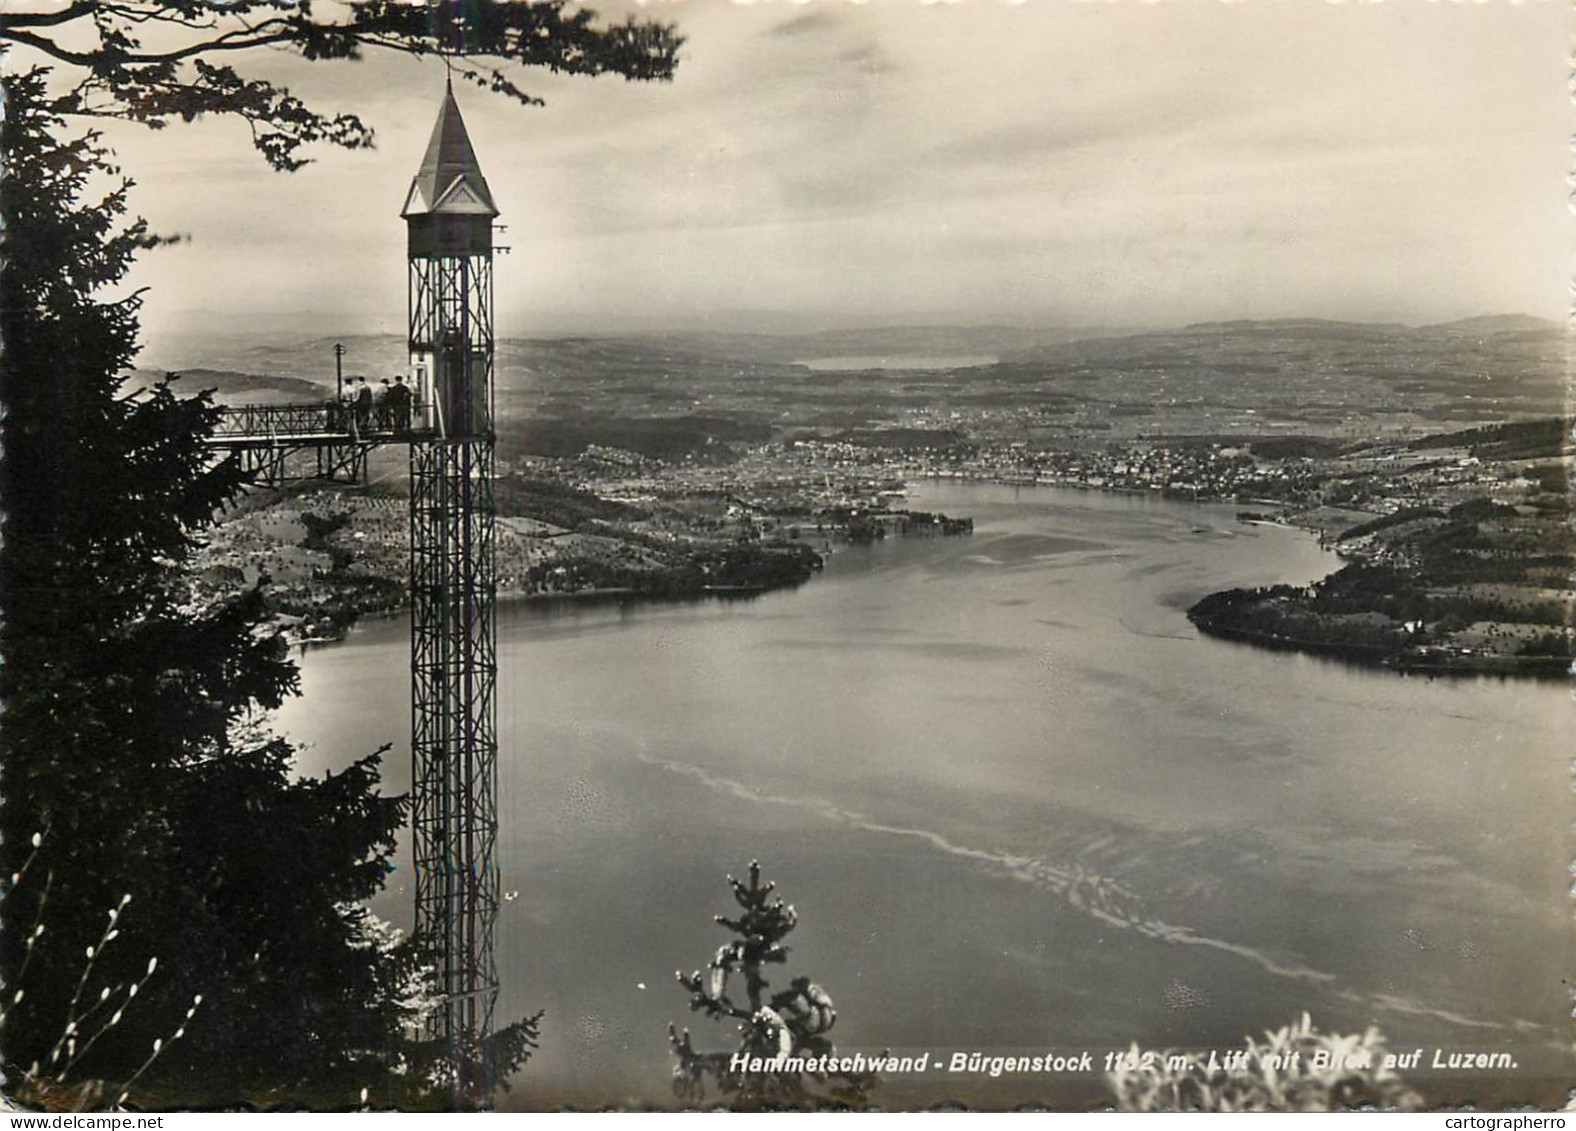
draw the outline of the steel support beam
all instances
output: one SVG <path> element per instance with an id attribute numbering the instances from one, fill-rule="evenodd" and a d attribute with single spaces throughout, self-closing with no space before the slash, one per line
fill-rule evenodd
<path id="1" fill-rule="evenodd" d="M 454 1106 L 465 1109 L 490 1107 L 492 1088 L 484 1053 L 499 990 L 493 944 L 499 902 L 497 786 L 494 511 L 493 367 L 494 363 L 491 216 L 467 214 L 413 219 L 409 263 L 409 340 L 415 384 L 414 417 L 428 434 L 410 447 L 413 818 L 417 934 L 437 963 L 444 1003 L 430 1034 L 447 1042 L 456 1068 Z"/>
<path id="2" fill-rule="evenodd" d="M 457 1068 L 456 1101 L 462 1107 L 486 1106 L 493 1082 L 486 1079 L 480 1044 L 490 1032 L 498 985 L 492 938 L 501 894 L 495 851 L 497 836 L 497 774 L 494 531 L 492 489 L 493 443 L 488 440 L 417 442 L 410 447 L 411 601 L 414 845 L 417 934 L 431 950 L 445 1004 L 433 1022 L 432 1035 L 450 1043 Z"/>

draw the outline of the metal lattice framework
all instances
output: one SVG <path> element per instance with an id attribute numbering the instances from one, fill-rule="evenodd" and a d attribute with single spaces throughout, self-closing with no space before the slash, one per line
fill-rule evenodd
<path id="1" fill-rule="evenodd" d="M 489 1033 L 498 989 L 492 937 L 500 899 L 495 853 L 497 834 L 497 776 L 495 610 L 491 441 L 416 442 L 410 447 L 411 523 L 413 818 L 417 934 L 431 948 L 447 1005 L 434 1017 L 432 1034 L 452 1044 L 462 1076 L 457 1083 L 461 1094 L 485 1093 L 487 1082 L 480 1078 L 479 1042 Z"/>
<path id="2" fill-rule="evenodd" d="M 449 373 L 455 373 L 461 350 L 468 354 L 473 401 L 467 402 L 463 413 L 437 395 L 431 405 L 439 415 L 433 426 L 446 435 L 491 433 L 490 402 L 494 348 L 492 333 L 492 263 L 490 251 L 485 254 L 450 255 L 412 260 L 409 275 L 410 342 L 412 351 L 436 354 Z M 419 396 L 416 407 L 418 421 L 429 403 Z"/>
<path id="3" fill-rule="evenodd" d="M 250 439 L 337 437 L 348 433 L 350 424 L 343 407 L 334 402 L 275 405 L 247 405 L 222 409 L 213 437 L 233 442 Z"/>
<path id="4" fill-rule="evenodd" d="M 416 932 L 437 962 L 445 1004 L 432 1021 L 433 1035 L 449 1044 L 456 1067 L 455 1106 L 486 1107 L 492 1094 L 484 1049 L 499 991 L 492 937 L 498 913 L 496 675 L 493 474 L 493 223 L 498 214 L 450 88 L 402 213 L 407 223 L 409 341 L 414 397 L 410 455 L 414 858 L 416 878 Z"/>
<path id="5" fill-rule="evenodd" d="M 209 446 L 235 452 L 243 471 L 259 486 L 278 487 L 288 483 L 315 480 L 354 484 L 365 481 L 368 454 L 375 444 L 344 439 L 337 441 L 281 438 L 252 442 L 234 439 L 218 438 L 209 441 Z"/>
<path id="6" fill-rule="evenodd" d="M 392 433 L 375 434 L 369 429 L 358 429 L 349 409 L 335 402 L 243 406 L 223 409 L 208 446 L 235 453 L 244 471 L 259 485 L 277 487 L 286 483 L 307 480 L 324 480 L 356 483 L 365 479 L 368 452 L 381 441 L 394 437 Z"/>
<path id="7" fill-rule="evenodd" d="M 500 899 L 495 850 L 497 835 L 497 774 L 494 526 L 491 400 L 493 354 L 491 260 L 489 255 L 413 255 L 410 260 L 410 342 L 413 356 L 431 359 L 432 379 L 418 386 L 417 415 L 432 414 L 432 438 L 415 440 L 410 447 L 414 851 L 416 879 L 416 932 L 434 953 L 447 1006 L 434 1019 L 434 1035 L 452 1044 L 461 1075 L 457 1085 L 461 1099 L 487 1095 L 479 1049 L 490 1029 L 498 988 L 492 937 Z"/>

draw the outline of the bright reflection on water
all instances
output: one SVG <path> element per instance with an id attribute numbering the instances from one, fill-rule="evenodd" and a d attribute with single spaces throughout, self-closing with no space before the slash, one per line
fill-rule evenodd
<path id="1" fill-rule="evenodd" d="M 976 516 L 973 538 L 896 541 L 835 554 L 824 575 L 799 590 L 746 601 L 637 606 L 511 605 L 500 611 L 501 864 L 506 891 L 498 938 L 505 1018 L 546 1008 L 545 1043 L 503 1106 L 669 1101 L 666 1022 L 692 1026 L 699 1046 L 724 1048 L 730 1034 L 689 1013 L 672 971 L 702 967 L 727 935 L 709 919 L 732 905 L 723 878 L 758 856 L 802 917 L 788 971 L 821 980 L 837 1002 L 839 1049 L 950 1052 L 1229 1046 L 1308 1010 L 1327 1031 L 1379 1025 L 1397 1049 L 1509 1051 L 1518 1061 L 1503 1094 L 1549 1105 L 1562 1098 L 1569 957 L 1565 877 L 1571 809 L 1568 691 L 1559 685 L 1408 678 L 1200 638 L 1181 611 L 1212 588 L 1318 578 L 1337 564 L 1301 532 L 1236 524 L 1232 508 L 1043 489 L 927 485 L 910 505 Z M 308 766 L 333 765 L 392 740 L 389 789 L 408 788 L 406 629 L 401 619 L 364 624 L 345 645 L 311 651 L 302 662 L 305 697 L 282 714 L 282 729 L 313 745 Z M 889 1079 L 882 1103 L 1091 1104 L 1103 1096 L 1101 1077 L 951 1078 Z M 1431 1101 L 1494 1095 L 1488 1080 L 1422 1071 L 1409 1077 Z M 408 872 L 400 872 L 379 910 L 408 923 Z"/>

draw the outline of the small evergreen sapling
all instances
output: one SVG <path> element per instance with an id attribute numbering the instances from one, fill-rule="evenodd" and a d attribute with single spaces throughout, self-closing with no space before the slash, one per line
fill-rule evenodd
<path id="1" fill-rule="evenodd" d="M 802 1061 L 836 1055 L 828 1035 L 836 1016 L 831 998 L 824 989 L 803 976 L 793 978 L 784 989 L 772 993 L 764 967 L 785 964 L 790 948 L 782 942 L 798 923 L 794 907 L 773 896 L 775 882 L 762 883 L 759 862 L 751 862 L 748 883 L 727 877 L 742 912 L 736 919 L 718 914 L 716 921 L 737 936 L 719 948 L 706 971 L 676 972 L 677 981 L 690 993 L 690 1009 L 713 1019 L 734 1019 L 740 1042 L 732 1051 L 700 1052 L 693 1047 L 689 1031 L 669 1025 L 669 1039 L 678 1061 L 674 1071 L 676 1095 L 688 1105 L 705 1101 L 707 1076 L 714 1080 L 719 1098 L 735 1108 L 817 1108 L 862 1106 L 878 1081 L 875 1075 L 803 1070 Z M 746 1070 L 756 1058 L 769 1062 L 765 1071 Z"/>

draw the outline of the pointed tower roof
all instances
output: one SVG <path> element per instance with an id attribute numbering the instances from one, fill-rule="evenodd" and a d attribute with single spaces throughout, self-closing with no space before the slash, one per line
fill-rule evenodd
<path id="1" fill-rule="evenodd" d="M 450 83 L 446 87 L 444 101 L 421 165 L 413 180 L 401 216 L 408 217 L 431 213 L 490 216 L 499 215 L 473 149 Z"/>

